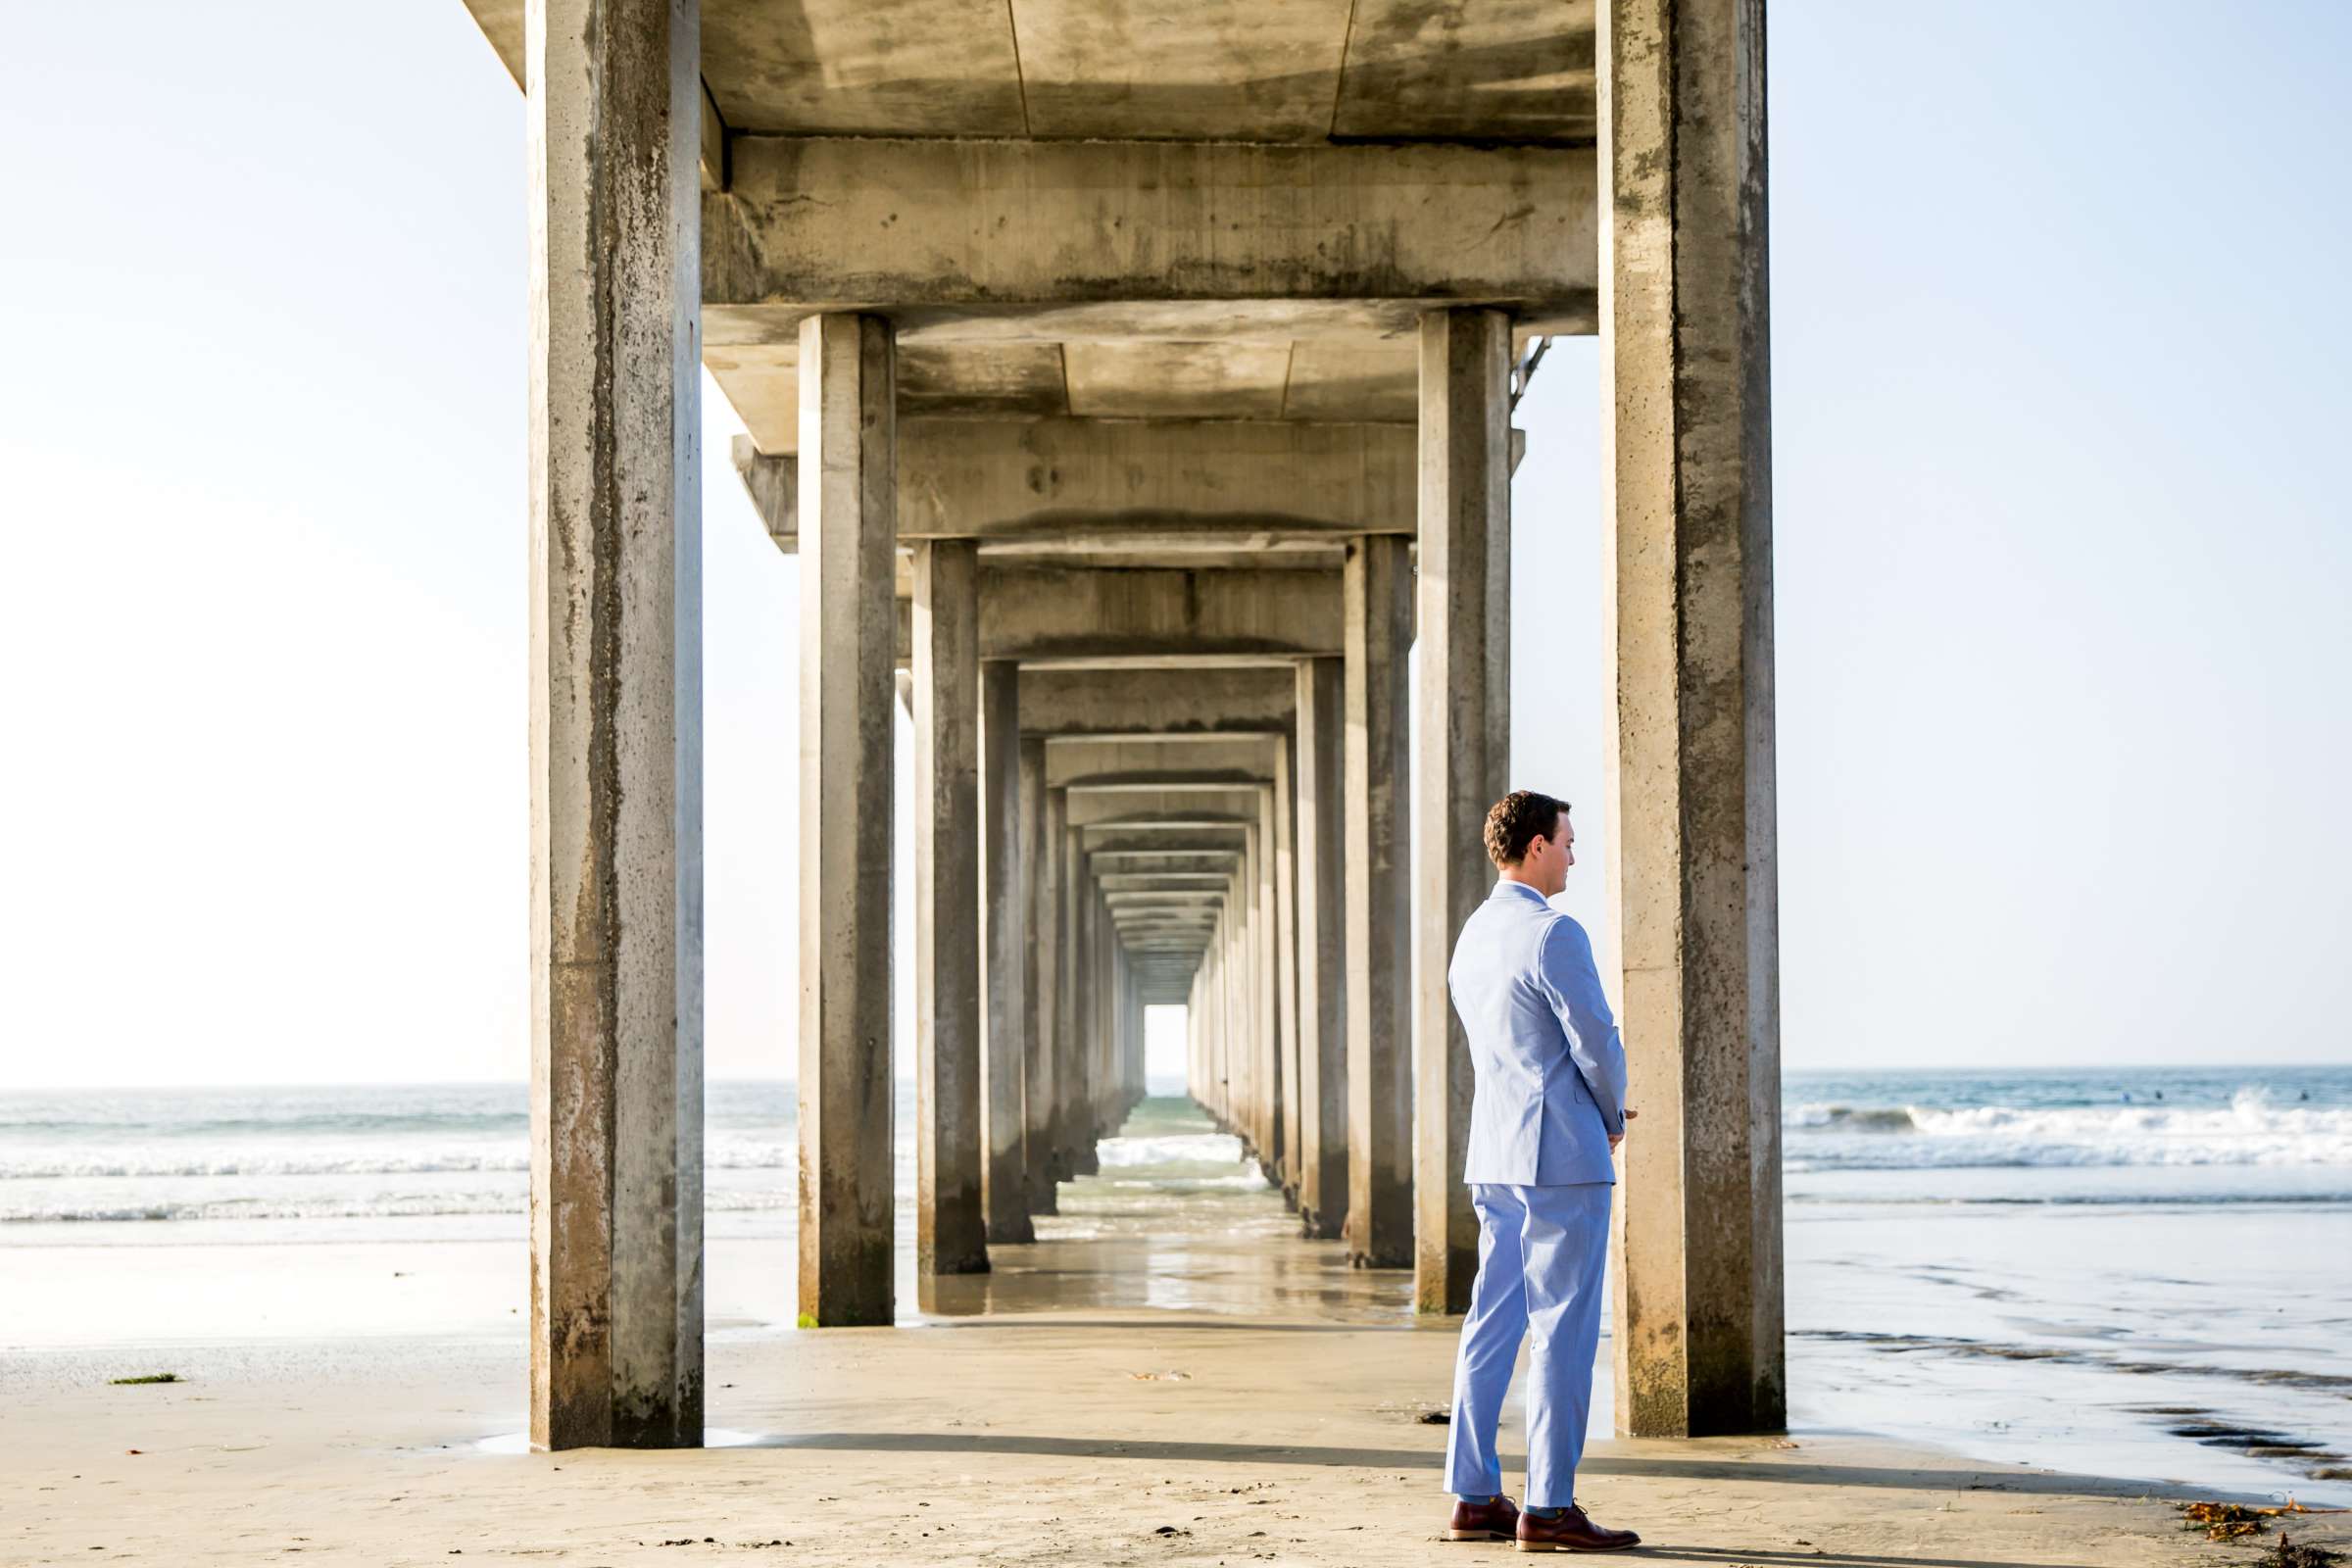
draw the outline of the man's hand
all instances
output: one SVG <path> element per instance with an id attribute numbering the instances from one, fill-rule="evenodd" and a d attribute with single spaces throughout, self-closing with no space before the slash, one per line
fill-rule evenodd
<path id="1" fill-rule="evenodd" d="M 1609 1146 L 1613 1153 L 1623 1142 L 1626 1133 L 1622 1132 L 1609 1136 Z M 1630 1124 L 1638 1115 L 1638 1111 L 1628 1107 L 1623 1113 L 1624 1123 Z"/>

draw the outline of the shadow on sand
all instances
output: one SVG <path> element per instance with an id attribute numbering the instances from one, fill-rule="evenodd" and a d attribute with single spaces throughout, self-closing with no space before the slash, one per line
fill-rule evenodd
<path id="1" fill-rule="evenodd" d="M 1113 1458 L 1354 1468 L 1407 1472 L 1440 1470 L 1445 1458 L 1440 1450 L 1076 1438 L 998 1433 L 906 1432 L 765 1434 L 742 1446 L 885 1452 L 1000 1453 L 1077 1458 Z M 1682 1458 L 1588 1453 L 1579 1474 L 1665 1479 L 1759 1482 L 1803 1486 L 1893 1488 L 1926 1491 L 1987 1491 L 2019 1494 L 2137 1498 L 2159 1494 L 2150 1485 L 2061 1473 L 1910 1468 L 1712 1458 Z M 1522 1456 L 1503 1454 L 1505 1471 L 1523 1468 Z M 1803 1561 L 1838 1561 L 1801 1552 Z M 1930 1559 L 1899 1559 L 1928 1567 Z"/>

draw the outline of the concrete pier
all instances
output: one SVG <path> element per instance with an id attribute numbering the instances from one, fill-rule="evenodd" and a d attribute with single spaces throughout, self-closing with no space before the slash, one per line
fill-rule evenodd
<path id="1" fill-rule="evenodd" d="M 1619 0 L 1604 9 L 1600 53 L 1603 154 L 1617 197 L 1607 213 L 1603 374 L 1617 714 L 1610 872 L 1618 891 L 1631 1100 L 1642 1116 L 1626 1146 L 1616 1262 L 1617 1422 L 1627 1434 L 1665 1437 L 1773 1430 L 1785 1424 L 1778 1130 L 1780 1125 L 1763 23 L 1762 0 Z"/>
<path id="2" fill-rule="evenodd" d="M 974 919 L 980 901 L 977 550 L 969 540 L 920 542 L 913 552 L 912 599 L 915 924 L 916 1210 L 918 1269 L 925 1274 L 979 1272 L 988 1268 L 984 1200 L 985 1132 L 982 1115 L 981 940 Z"/>
<path id="3" fill-rule="evenodd" d="M 1347 849 L 1346 914 L 1349 1200 L 1345 1232 L 1350 1255 L 1360 1266 L 1400 1267 L 1412 1262 L 1411 928 L 1413 902 L 1409 881 L 1410 763 L 1407 661 L 1413 626 L 1413 588 L 1403 541 L 1367 535 L 1350 546 L 1345 568 L 1345 661 L 1344 832 Z"/>
<path id="4" fill-rule="evenodd" d="M 1027 1203 L 1026 1124 L 1027 989 L 1027 922 L 1021 871 L 1021 814 L 1020 670 L 1012 661 L 990 661 L 981 664 L 979 846 L 983 886 L 978 917 L 983 951 L 983 1051 L 982 1114 L 986 1154 L 983 1183 L 988 1242 L 1022 1243 L 1034 1239 Z"/>
<path id="5" fill-rule="evenodd" d="M 531 982 L 530 1440 L 535 1447 L 700 1446 L 703 1427 L 701 589 L 698 233 L 695 181 L 699 27 L 694 0 L 547 0 L 527 59 L 531 212 L 530 526 Z"/>
<path id="6" fill-rule="evenodd" d="M 1446 311 L 1424 315 L 1420 327 L 1420 517 L 1417 598 L 1420 660 L 1415 758 L 1417 813 L 1411 825 L 1414 899 L 1415 1301 L 1421 1313 L 1464 1312 L 1478 1265 L 1478 1223 L 1463 1180 L 1474 1079 L 1466 1040 L 1446 984 L 1454 939 L 1495 882 L 1481 837 L 1488 809 L 1509 789 L 1509 322 L 1498 311 Z"/>
<path id="7" fill-rule="evenodd" d="M 1348 1109 L 1343 787 L 1344 672 L 1339 659 L 1304 660 L 1297 667 L 1297 906 L 1299 1045 L 1299 1207 L 1303 1235 L 1321 1240 L 1338 1237 L 1348 1201 Z"/>
<path id="8" fill-rule="evenodd" d="M 1026 1137 L 1030 1210 L 1034 1215 L 1057 1212 L 1059 1116 L 1055 1053 L 1058 977 L 1056 940 L 1058 923 L 1058 823 L 1045 777 L 1043 742 L 1024 739 L 1021 762 L 1024 882 L 1028 892 L 1028 968 L 1027 1001 L 1029 1015 Z"/>
<path id="9" fill-rule="evenodd" d="M 1595 7 L 1490 6 L 1435 45 L 1410 5 L 1162 7 L 1129 48 L 1105 49 L 1102 0 L 1022 0 L 941 30 L 830 0 L 467 0 L 529 100 L 533 177 L 533 1432 L 541 1443 L 692 1443 L 700 1433 L 701 974 L 698 360 L 744 422 L 732 456 L 764 531 L 801 562 L 800 1318 L 818 1327 L 893 1318 L 891 887 L 914 879 L 917 1263 L 926 1282 L 1028 1243 L 1144 1093 L 1146 1009 L 1183 1004 L 1186 1088 L 1320 1237 L 1365 1268 L 1411 1268 L 1422 1313 L 1459 1311 L 1476 1266 L 1476 1232 L 1461 1176 L 1472 1077 L 1444 978 L 1458 928 L 1491 885 L 1479 825 L 1509 773 L 1512 408 L 1552 334 L 1603 335 L 1611 649 L 1580 675 L 1615 695 L 1606 868 L 1620 930 L 1596 929 L 1635 1067 L 1618 1266 L 1620 1418 L 1638 1435 L 1770 1429 L 1782 1419 L 1763 0 L 1607 0 Z M 893 681 L 914 723 L 913 863 L 892 866 Z"/>
<path id="10" fill-rule="evenodd" d="M 802 886 L 799 1036 L 799 1317 L 812 1325 L 888 1324 L 893 1318 L 893 1241 L 890 951 L 893 768 L 895 344 L 889 321 L 865 315 L 809 316 L 800 329 L 801 777 L 800 857 Z"/>

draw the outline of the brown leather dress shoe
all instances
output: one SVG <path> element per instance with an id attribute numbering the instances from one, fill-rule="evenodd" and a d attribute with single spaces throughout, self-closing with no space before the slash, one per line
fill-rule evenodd
<path id="1" fill-rule="evenodd" d="M 1641 1539 L 1635 1532 L 1603 1528 L 1591 1521 L 1580 1506 L 1571 1506 L 1549 1519 L 1526 1513 L 1520 1516 L 1515 1535 L 1515 1549 L 1522 1551 L 1606 1551 L 1624 1549 L 1638 1544 Z"/>
<path id="2" fill-rule="evenodd" d="M 1472 1541 L 1514 1540 L 1521 1516 L 1517 1507 L 1508 1495 L 1498 1495 L 1491 1502 L 1477 1503 L 1457 1499 L 1444 1538 L 1450 1542 Z"/>

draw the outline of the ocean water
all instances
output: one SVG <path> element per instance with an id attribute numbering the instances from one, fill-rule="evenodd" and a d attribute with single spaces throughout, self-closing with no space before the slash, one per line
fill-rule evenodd
<path id="1" fill-rule="evenodd" d="M 1791 1421 L 1798 1430 L 1866 1429 L 1956 1448 L 1984 1459 L 2352 1500 L 2352 1069 L 2216 1068 L 2028 1073 L 1789 1073 L 1783 1089 Z M 520 1291 L 529 1126 L 521 1087 L 493 1085 L 0 1095 L 0 1348 L 177 1338 L 509 1331 Z M 911 1272 L 911 1087 L 902 1085 L 897 1111 L 902 1313 L 1156 1306 L 1384 1319 L 1410 1313 L 1405 1276 L 1348 1270 L 1336 1245 L 1300 1243 L 1279 1197 L 1187 1100 L 1155 1097 L 1099 1150 L 1100 1173 L 1066 1186 L 1035 1248 L 1002 1249 L 993 1275 L 932 1287 Z M 797 1130 L 790 1085 L 722 1082 L 708 1090 L 706 1178 L 711 1321 L 723 1332 L 788 1326 Z"/>

